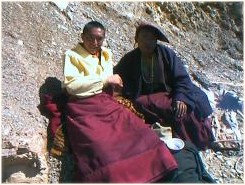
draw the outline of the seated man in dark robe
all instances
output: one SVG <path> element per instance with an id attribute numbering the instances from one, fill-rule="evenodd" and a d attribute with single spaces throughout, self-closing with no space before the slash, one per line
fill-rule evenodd
<path id="1" fill-rule="evenodd" d="M 136 31 L 135 40 L 138 45 L 138 47 L 125 55 L 114 68 L 114 74 L 119 74 L 123 81 L 122 95 L 127 98 L 133 101 L 138 109 L 140 111 L 144 114 L 147 122 L 153 123 L 158 122 L 165 126 L 172 126 L 172 136 L 193 142 L 199 149 L 205 149 L 209 146 L 213 139 L 211 127 L 211 118 L 208 116 L 213 112 L 205 93 L 199 88 L 193 84 L 179 57 L 177 57 L 173 50 L 164 45 L 157 42 L 159 40 L 165 42 L 169 42 L 163 33 L 157 28 L 148 24 L 141 24 Z"/>

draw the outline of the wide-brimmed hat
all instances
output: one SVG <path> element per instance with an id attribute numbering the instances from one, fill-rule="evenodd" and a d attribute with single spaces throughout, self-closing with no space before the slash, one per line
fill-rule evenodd
<path id="1" fill-rule="evenodd" d="M 159 31 L 161 30 L 157 28 L 157 27 L 147 23 L 143 23 L 139 24 L 139 25 L 136 30 L 135 39 L 136 40 L 141 30 L 146 30 L 144 29 L 152 31 L 157 36 L 157 40 L 158 40 L 169 43 L 169 41 L 166 37 L 162 32 L 163 31 Z"/>

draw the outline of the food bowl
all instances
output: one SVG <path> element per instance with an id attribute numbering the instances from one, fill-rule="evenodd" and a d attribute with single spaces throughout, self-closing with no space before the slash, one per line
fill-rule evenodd
<path id="1" fill-rule="evenodd" d="M 167 139 L 163 138 L 159 138 L 165 143 L 169 149 L 176 151 L 183 149 L 185 144 L 184 145 L 184 141 L 178 138 L 169 138 Z"/>

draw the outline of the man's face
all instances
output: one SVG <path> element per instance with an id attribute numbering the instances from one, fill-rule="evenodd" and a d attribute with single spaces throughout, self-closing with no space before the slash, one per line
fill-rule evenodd
<path id="1" fill-rule="evenodd" d="M 157 39 L 155 35 L 150 31 L 146 30 L 141 30 L 139 34 L 137 39 L 138 45 L 138 46 L 143 54 L 152 54 L 153 52 L 156 47 L 157 43 Z"/>
<path id="2" fill-rule="evenodd" d="M 85 49 L 91 54 L 95 54 L 99 51 L 100 51 L 102 45 L 105 37 L 105 31 L 103 29 L 94 27 L 87 32 L 82 34 L 82 38 L 84 45 Z"/>

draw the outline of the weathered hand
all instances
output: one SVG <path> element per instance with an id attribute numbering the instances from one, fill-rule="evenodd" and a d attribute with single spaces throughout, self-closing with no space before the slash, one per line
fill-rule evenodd
<path id="1" fill-rule="evenodd" d="M 180 101 L 175 101 L 173 104 L 173 108 L 175 115 L 175 117 L 180 118 L 184 116 L 187 112 L 187 106 L 184 102 Z"/>
<path id="2" fill-rule="evenodd" d="M 111 85 L 119 87 L 123 87 L 123 82 L 121 78 L 118 74 L 116 74 L 109 76 L 107 79 L 107 83 Z"/>

